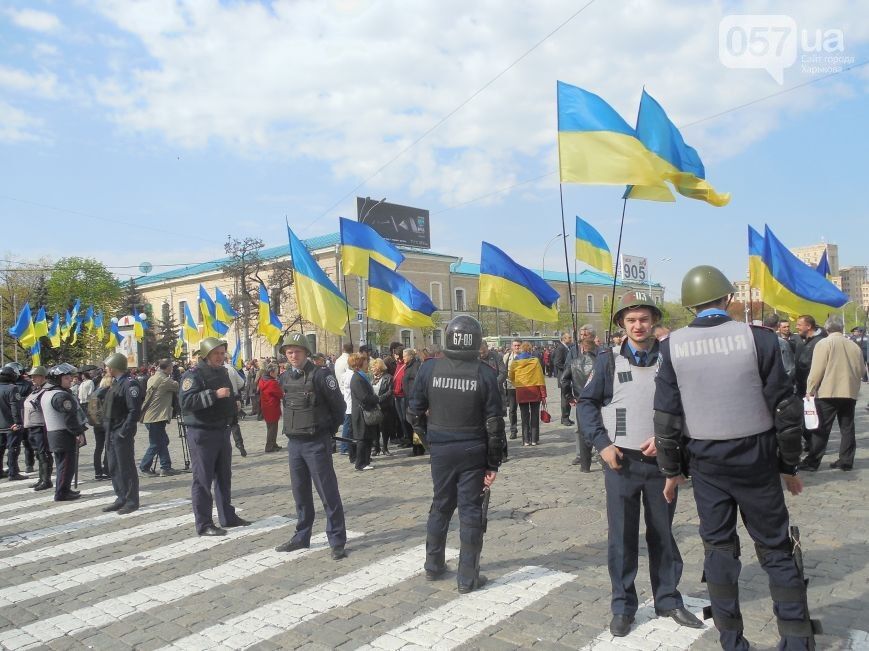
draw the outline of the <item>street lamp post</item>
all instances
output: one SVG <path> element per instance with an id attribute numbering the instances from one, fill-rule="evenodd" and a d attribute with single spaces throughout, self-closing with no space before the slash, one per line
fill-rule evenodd
<path id="1" fill-rule="evenodd" d="M 549 241 L 544 248 L 543 257 L 542 255 L 541 275 L 545 280 L 545 258 L 549 248 L 555 241 L 564 236 L 561 232 L 552 238 Z M 531 324 L 531 335 L 534 336 L 534 324 L 532 319 Z M 570 300 L 571 296 L 569 298 L 569 302 L 573 302 Z"/>
<path id="2" fill-rule="evenodd" d="M 360 209 L 360 215 L 359 219 L 360 223 L 364 223 L 372 210 L 386 201 L 386 196 L 375 203 L 365 211 L 365 207 L 371 199 L 366 196 Z M 367 306 L 365 306 L 366 315 L 363 316 L 363 321 L 359 322 L 360 333 L 359 337 L 360 341 L 360 346 L 367 344 L 367 329 L 365 319 L 367 316 Z M 357 277 L 358 297 L 359 312 L 363 311 L 364 294 L 363 281 L 361 277 Z M 345 293 L 346 291 L 346 280 L 345 282 Z"/>

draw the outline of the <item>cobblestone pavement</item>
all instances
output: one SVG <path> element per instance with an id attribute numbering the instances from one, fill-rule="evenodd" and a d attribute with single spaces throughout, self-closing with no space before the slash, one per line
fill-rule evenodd
<path id="1" fill-rule="evenodd" d="M 631 635 L 614 641 L 608 634 L 609 584 L 606 566 L 606 522 L 601 469 L 583 475 L 571 464 L 575 449 L 572 429 L 554 423 L 544 426 L 539 447 L 524 447 L 511 440 L 510 456 L 493 489 L 482 565 L 491 582 L 484 590 L 458 597 L 453 572 L 442 582 L 426 582 L 422 573 L 424 530 L 431 488 L 427 457 L 410 457 L 407 449 L 374 459 L 376 470 L 356 473 L 345 458 L 335 456 L 350 536 L 346 560 L 330 560 L 320 502 L 312 549 L 279 554 L 272 549 L 291 536 L 294 515 L 285 454 L 264 454 L 265 424 L 248 419 L 242 426 L 249 456 L 233 458 L 233 501 L 254 527 L 233 530 L 227 538 L 207 539 L 196 537 L 189 505 L 189 475 L 141 480 L 143 510 L 124 517 L 99 509 L 112 499 L 107 483 L 93 481 L 89 447 L 82 450 L 82 500 L 55 504 L 17 482 L 0 482 L 0 644 L 3 648 L 100 649 L 395 649 L 399 648 L 560 649 L 719 649 L 714 630 L 681 629 L 669 620 L 654 618 L 644 549 L 637 582 L 642 607 Z M 858 453 L 854 472 L 828 470 L 840 440 L 835 429 L 822 471 L 805 475 L 806 492 L 787 499 L 793 522 L 801 527 L 812 615 L 822 620 L 826 634 L 817 638 L 821 649 L 869 649 L 869 547 L 869 417 L 866 384 L 858 406 Z M 758 649 L 773 649 L 778 638 L 765 575 L 759 568 L 748 536 L 743 532 L 741 596 L 747 636 Z M 686 565 L 681 586 L 687 605 L 697 611 L 707 602 L 700 579 L 703 554 L 690 485 L 680 495 L 674 530 Z M 449 540 L 452 571 L 458 544 L 455 517 Z M 182 465 L 180 443 L 173 435 L 171 450 L 176 468 Z M 142 428 L 136 448 L 144 452 L 148 436 Z"/>

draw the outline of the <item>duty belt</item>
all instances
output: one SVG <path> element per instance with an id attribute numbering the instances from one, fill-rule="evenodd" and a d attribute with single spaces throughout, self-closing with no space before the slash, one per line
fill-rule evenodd
<path id="1" fill-rule="evenodd" d="M 633 461 L 637 461 L 653 465 L 657 465 L 657 458 L 644 455 L 643 453 L 638 450 L 620 447 L 616 447 L 622 452 L 623 456 Z"/>

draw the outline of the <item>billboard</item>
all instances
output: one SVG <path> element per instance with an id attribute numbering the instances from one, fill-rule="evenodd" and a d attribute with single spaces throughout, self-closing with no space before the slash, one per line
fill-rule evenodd
<path id="1" fill-rule="evenodd" d="M 357 220 L 370 226 L 385 239 L 395 244 L 418 248 L 431 249 L 429 211 L 423 209 L 383 202 L 378 202 L 369 198 L 357 197 Z"/>

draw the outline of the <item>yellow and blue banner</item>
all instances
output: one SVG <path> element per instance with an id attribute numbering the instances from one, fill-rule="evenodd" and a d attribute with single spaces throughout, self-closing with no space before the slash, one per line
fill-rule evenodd
<path id="1" fill-rule="evenodd" d="M 662 182 L 648 186 L 636 185 L 626 191 L 625 198 L 664 201 L 673 201 L 673 196 L 662 180 L 670 181 L 676 190 L 685 197 L 705 201 L 711 205 L 721 208 L 730 202 L 730 193 L 718 193 L 705 179 L 705 168 L 696 150 L 685 143 L 681 134 L 658 102 L 643 89 L 636 125 L 636 135 L 638 139 L 651 155 Z"/>
<path id="2" fill-rule="evenodd" d="M 758 289 L 763 297 L 763 290 L 764 268 L 763 258 L 764 254 L 764 237 L 749 224 L 748 231 L 749 280 L 749 289 L 754 288 Z"/>
<path id="3" fill-rule="evenodd" d="M 35 319 L 34 320 L 34 331 L 37 338 L 48 336 L 48 326 L 46 314 L 44 306 L 41 306 L 38 311 Z"/>
<path id="4" fill-rule="evenodd" d="M 804 314 L 812 315 L 817 321 L 823 321 L 831 312 L 849 302 L 848 296 L 842 292 L 831 282 L 822 277 L 813 269 L 801 261 L 782 244 L 767 226 L 764 235 L 764 252 L 762 260 L 763 284 L 763 301 L 778 311 L 784 312 L 794 318 Z"/>
<path id="5" fill-rule="evenodd" d="M 203 338 L 211 337 L 220 338 L 228 332 L 230 327 L 217 319 L 215 306 L 214 302 L 201 283 L 199 289 L 199 303 L 203 324 Z"/>
<path id="6" fill-rule="evenodd" d="M 86 332 L 90 333 L 93 329 L 94 325 L 94 310 L 93 306 L 88 306 L 83 319 L 82 323 L 85 327 Z"/>
<path id="7" fill-rule="evenodd" d="M 662 180 L 652 161 L 650 153 L 637 137 L 635 130 L 608 104 L 600 97 L 586 90 L 557 81 L 559 167 L 561 182 L 614 185 L 659 185 Z"/>
<path id="8" fill-rule="evenodd" d="M 47 337 L 48 335 L 52 347 L 57 348 L 61 346 L 61 334 L 60 317 L 58 313 L 55 313 L 53 320 L 49 328 Z"/>
<path id="9" fill-rule="evenodd" d="M 149 328 L 146 320 L 141 318 L 139 314 L 134 314 L 134 323 L 133 327 L 134 339 L 136 342 L 140 342 L 144 337 L 145 330 Z"/>
<path id="10" fill-rule="evenodd" d="M 283 326 L 281 322 L 275 314 L 271 311 L 268 293 L 264 285 L 261 284 L 259 288 L 259 315 L 258 332 L 266 338 L 273 346 L 277 344 L 281 337 Z"/>
<path id="11" fill-rule="evenodd" d="M 41 365 L 41 344 L 38 339 L 30 349 L 31 359 L 31 368 Z"/>
<path id="12" fill-rule="evenodd" d="M 609 248 L 601 234 L 587 222 L 576 216 L 576 223 L 575 245 L 576 253 L 576 258 L 605 273 L 610 275 L 614 273 L 613 259 Z"/>
<path id="13" fill-rule="evenodd" d="M 404 261 L 405 257 L 397 248 L 387 241 L 368 225 L 339 217 L 342 254 L 343 274 L 354 274 L 361 277 L 368 277 L 369 269 L 368 259 L 372 259 L 394 271 Z"/>
<path id="14" fill-rule="evenodd" d="M 94 316 L 93 325 L 98 341 L 102 341 L 105 337 L 104 322 L 104 316 L 102 310 Z"/>
<path id="15" fill-rule="evenodd" d="M 14 326 L 9 329 L 9 334 L 17 339 L 19 344 L 26 349 L 31 348 L 38 339 L 36 333 L 32 317 L 31 309 L 29 304 L 25 303 Z"/>
<path id="16" fill-rule="evenodd" d="M 185 340 L 189 346 L 195 346 L 200 340 L 200 333 L 196 322 L 193 317 L 189 304 L 185 302 L 184 307 L 184 313 L 182 326 L 185 336 Z"/>
<path id="17" fill-rule="evenodd" d="M 183 326 L 179 330 L 176 340 L 173 353 L 173 357 L 180 360 L 183 354 L 184 338 L 184 334 L 185 330 Z"/>
<path id="18" fill-rule="evenodd" d="M 108 335 L 105 347 L 109 350 L 113 350 L 122 344 L 123 338 L 120 333 L 118 324 L 116 320 L 112 320 L 109 327 Z"/>
<path id="19" fill-rule="evenodd" d="M 825 249 L 819 262 L 816 267 L 816 271 L 827 280 L 830 280 L 832 275 L 830 266 L 828 261 L 827 250 Z"/>
<path id="20" fill-rule="evenodd" d="M 293 274 L 299 312 L 305 319 L 334 334 L 341 334 L 348 320 L 348 305 L 347 300 L 319 266 L 305 246 L 287 226 L 291 258 L 294 270 Z"/>
<path id="21" fill-rule="evenodd" d="M 72 336 L 70 343 L 70 345 L 75 345 L 78 339 L 78 337 L 81 333 L 82 327 L 82 318 L 80 317 L 75 320 L 75 328 L 73 329 Z"/>
<path id="22" fill-rule="evenodd" d="M 243 360 L 241 354 L 241 349 L 240 338 L 237 337 L 234 350 L 232 354 L 232 366 L 239 370 L 243 370 Z"/>
<path id="23" fill-rule="evenodd" d="M 558 314 L 555 305 L 559 297 L 558 292 L 546 283 L 541 277 L 530 270 L 518 264 L 497 247 L 484 241 L 481 248 L 481 260 L 479 282 L 479 304 L 498 308 L 515 313 L 526 318 L 551 323 L 558 322 Z"/>
<path id="24" fill-rule="evenodd" d="M 428 296 L 395 271 L 371 258 L 368 276 L 368 317 L 384 322 L 408 327 L 433 328 L 434 324 L 431 316 L 437 309 Z"/>
<path id="25" fill-rule="evenodd" d="M 226 296 L 219 288 L 215 288 L 215 315 L 217 320 L 224 323 L 229 324 L 233 319 L 237 318 L 238 314 L 234 309 Z"/>

